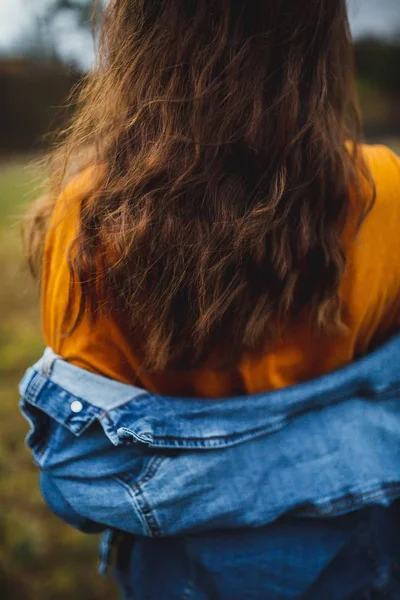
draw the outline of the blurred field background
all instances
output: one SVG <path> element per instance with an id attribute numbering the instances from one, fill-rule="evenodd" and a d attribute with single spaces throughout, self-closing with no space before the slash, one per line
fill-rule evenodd
<path id="1" fill-rule="evenodd" d="M 28 424 L 19 416 L 17 385 L 24 370 L 39 357 L 43 347 L 40 335 L 40 315 L 38 301 L 38 286 L 33 283 L 23 259 L 21 245 L 21 216 L 35 195 L 35 189 L 45 175 L 35 162 L 46 149 L 48 142 L 46 134 L 60 124 L 57 115 L 72 86 L 76 84 L 91 61 L 88 21 L 90 2 L 83 0 L 49 0 L 43 3 L 46 7 L 33 18 L 21 39 L 4 48 L 0 63 L 0 349 L 0 597 L 4 600 L 84 600 L 109 600 L 118 596 L 115 587 L 96 574 L 97 554 L 97 539 L 78 534 L 53 517 L 42 502 L 38 488 L 36 471 L 23 444 Z M 383 37 L 367 35 L 357 38 L 356 51 L 358 77 L 367 141 L 388 144 L 400 153 L 400 34 Z M 60 22 L 66 31 L 70 27 L 70 46 L 57 46 Z M 400 4 L 396 1 L 398 21 L 400 33 Z M 2 0 L 3 4 L 12 3 L 17 0 Z"/>

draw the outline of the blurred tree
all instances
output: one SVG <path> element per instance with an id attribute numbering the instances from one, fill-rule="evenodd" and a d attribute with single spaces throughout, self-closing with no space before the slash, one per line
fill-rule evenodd
<path id="1" fill-rule="evenodd" d="M 95 5 L 95 0 L 47 0 L 40 5 L 36 4 L 31 4 L 31 0 L 25 0 L 25 8 L 31 15 L 31 20 L 32 24 L 30 30 L 19 40 L 18 47 L 18 55 L 38 62 L 45 61 L 56 61 L 58 55 L 57 25 L 65 20 L 65 16 L 72 16 L 73 18 L 69 25 L 71 30 L 84 29 L 89 29 L 93 8 Z"/>
<path id="2" fill-rule="evenodd" d="M 90 22 L 94 3 L 90 0 L 54 0 L 52 4 L 49 7 L 49 18 L 51 19 L 58 15 L 60 12 L 67 11 L 75 13 L 78 21 L 79 25 L 83 26 L 87 26 Z"/>
<path id="3" fill-rule="evenodd" d="M 400 42 L 400 35 L 392 41 L 387 41 L 375 38 L 365 38 L 358 41 L 355 46 L 355 53 L 358 76 L 363 82 L 367 82 L 379 89 L 383 90 L 398 98 L 400 97 Z"/>
<path id="4" fill-rule="evenodd" d="M 89 69 L 93 60 L 93 45 L 90 40 L 90 32 L 93 13 L 100 14 L 100 10 L 107 0 L 43 0 L 39 3 L 34 3 L 30 0 L 21 0 L 24 4 L 24 10 L 27 14 L 27 20 L 30 24 L 15 42 L 13 55 L 31 60 L 37 63 L 63 61 L 77 70 L 84 71 Z"/>

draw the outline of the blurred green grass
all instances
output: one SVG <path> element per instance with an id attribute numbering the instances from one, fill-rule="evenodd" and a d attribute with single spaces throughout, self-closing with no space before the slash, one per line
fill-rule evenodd
<path id="1" fill-rule="evenodd" d="M 21 244 L 21 221 L 24 210 L 35 194 L 35 184 L 40 181 L 40 171 L 26 159 L 0 163 L 0 258 L 1 270 L 0 293 L 0 545 L 0 580 L 2 600 L 71 600 L 110 600 L 119 597 L 113 584 L 97 575 L 97 538 L 80 534 L 57 520 L 45 506 L 39 492 L 37 471 L 23 443 L 29 426 L 19 414 L 17 384 L 25 369 L 40 357 L 43 347 L 40 332 L 40 316 L 37 286 L 32 281 L 22 255 Z"/>

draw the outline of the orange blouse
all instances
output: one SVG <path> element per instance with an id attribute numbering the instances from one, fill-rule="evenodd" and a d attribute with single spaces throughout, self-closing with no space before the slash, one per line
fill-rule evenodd
<path id="1" fill-rule="evenodd" d="M 363 151 L 377 187 L 376 204 L 363 224 L 358 236 L 352 241 L 347 250 L 348 265 L 340 288 L 344 319 L 348 327 L 348 332 L 330 336 L 316 333 L 307 322 L 291 325 L 263 356 L 245 358 L 235 368 L 228 371 L 215 371 L 207 367 L 185 372 L 167 372 L 155 375 L 143 371 L 134 343 L 127 335 L 120 315 L 110 316 L 101 315 L 92 326 L 87 318 L 70 337 L 63 335 L 62 326 L 69 291 L 70 277 L 67 261 L 67 250 L 75 234 L 78 224 L 80 198 L 90 191 L 91 174 L 83 173 L 66 188 L 56 205 L 45 244 L 42 285 L 42 318 L 45 343 L 66 360 L 84 369 L 128 383 L 132 383 L 154 392 L 178 396 L 200 396 L 207 397 L 251 393 L 280 388 L 306 380 L 343 366 L 400 327 L 400 158 L 384 146 L 364 146 Z"/>

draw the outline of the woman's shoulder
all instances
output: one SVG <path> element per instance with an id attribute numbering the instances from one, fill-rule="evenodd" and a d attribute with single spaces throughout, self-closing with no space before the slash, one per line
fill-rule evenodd
<path id="1" fill-rule="evenodd" d="M 374 306 L 374 310 L 368 313 L 375 323 L 376 328 L 382 320 L 386 323 L 388 319 L 394 323 L 398 323 L 399 315 L 398 301 L 400 288 L 400 159 L 393 150 L 381 145 L 364 145 L 361 150 L 375 185 L 376 192 L 374 204 L 363 223 L 356 238 L 351 261 L 357 274 L 356 279 L 358 283 L 354 288 L 359 295 L 357 305 L 365 304 L 366 308 Z"/>
<path id="2" fill-rule="evenodd" d="M 400 157 L 391 149 L 382 145 L 362 145 L 361 154 L 375 187 L 374 202 L 360 233 L 363 239 L 380 245 L 382 252 L 386 246 L 389 249 L 395 247 L 400 249 Z M 368 199 L 371 199 L 371 188 L 369 184 L 366 188 Z"/>
<path id="3" fill-rule="evenodd" d="M 371 166 L 392 169 L 398 169 L 400 177 L 400 158 L 392 149 L 385 145 L 379 144 L 361 144 L 361 150 L 366 160 L 370 162 Z"/>
<path id="4" fill-rule="evenodd" d="M 361 152 L 366 166 L 371 176 L 375 186 L 375 200 L 361 231 L 361 237 L 367 238 L 375 244 L 379 243 L 383 250 L 385 246 L 392 247 L 393 243 L 396 247 L 400 247 L 400 158 L 392 149 L 382 145 L 362 145 Z"/>
<path id="5" fill-rule="evenodd" d="M 381 145 L 363 145 L 360 150 L 375 186 L 375 200 L 355 236 L 351 235 L 351 241 L 347 248 L 347 268 L 342 284 L 342 298 L 350 328 L 356 341 L 357 353 L 366 351 L 372 339 L 382 340 L 399 327 L 400 261 L 400 159 L 391 149 Z M 359 211 L 353 223 L 359 225 Z M 371 198 L 370 188 L 368 184 L 368 202 Z"/>
<path id="6" fill-rule="evenodd" d="M 383 145 L 363 145 L 361 148 L 362 155 L 374 181 L 376 188 L 377 202 L 385 202 L 385 200 L 396 200 L 400 211 L 400 157 L 392 150 L 388 147 Z"/>
<path id="7" fill-rule="evenodd" d="M 64 185 L 55 202 L 52 217 L 52 223 L 53 227 L 57 226 L 67 221 L 69 222 L 77 217 L 82 200 L 91 194 L 95 186 L 97 175 L 97 169 L 92 166 L 86 168 L 80 172 L 70 177 L 69 181 Z"/>
<path id="8" fill-rule="evenodd" d="M 47 230 L 44 245 L 42 269 L 44 274 L 51 264 L 57 265 L 57 270 L 65 262 L 68 250 L 76 238 L 80 225 L 82 201 L 92 193 L 96 182 L 96 169 L 90 167 L 83 170 L 79 173 L 71 177 L 68 182 L 62 188 L 53 205 Z"/>

